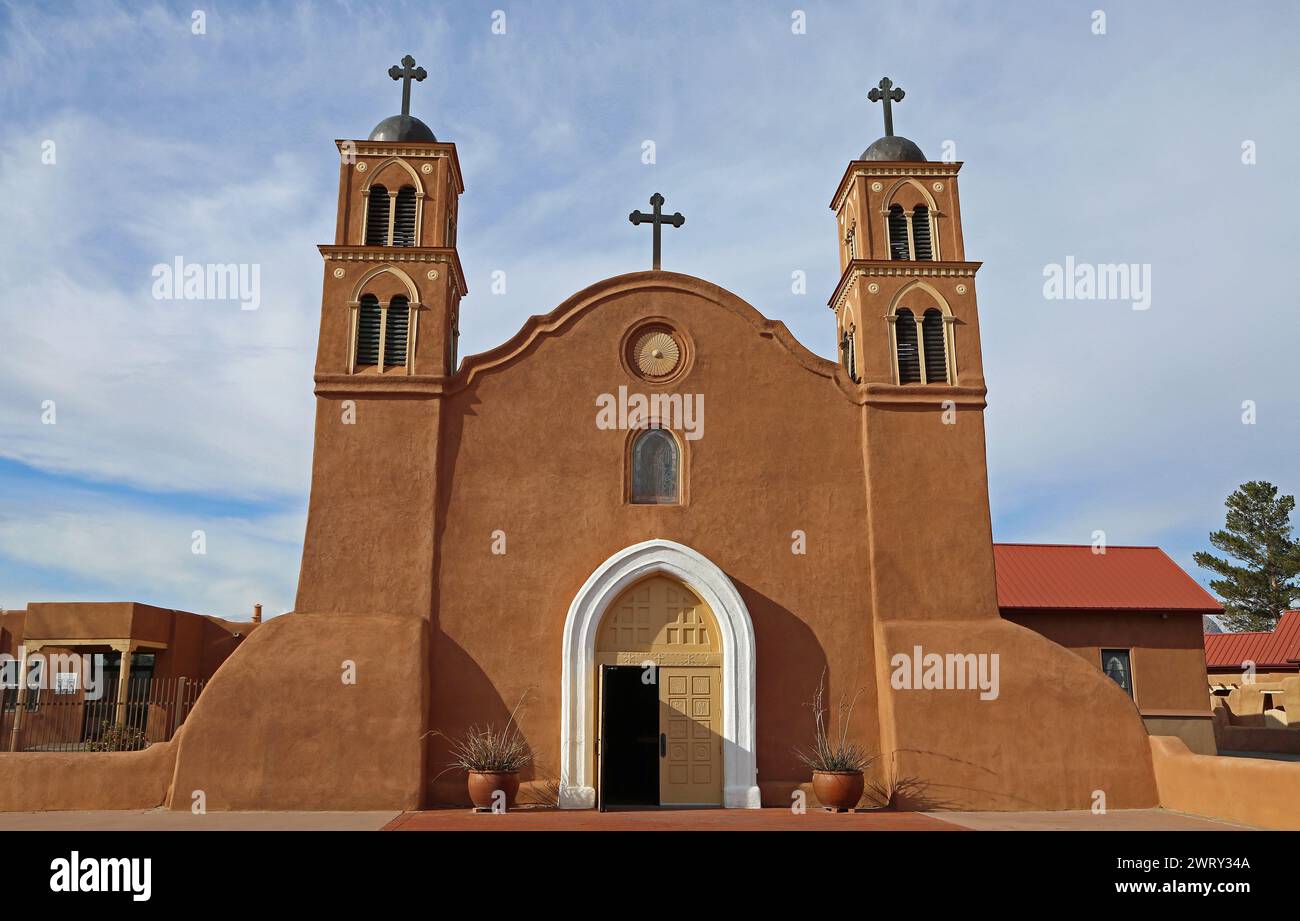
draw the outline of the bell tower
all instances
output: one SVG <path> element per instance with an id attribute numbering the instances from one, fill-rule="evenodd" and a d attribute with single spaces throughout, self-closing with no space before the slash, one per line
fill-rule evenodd
<path id="1" fill-rule="evenodd" d="M 869 99 L 883 103 L 886 133 L 848 165 L 831 204 L 838 224 L 841 277 L 829 304 L 835 315 L 840 362 L 852 378 L 880 397 L 914 402 L 927 396 L 891 389 L 896 386 L 915 390 L 912 385 L 958 387 L 967 392 L 984 388 L 975 305 L 974 280 L 979 265 L 965 260 L 958 191 L 959 162 L 930 162 L 914 142 L 893 134 L 892 104 L 902 100 L 905 92 L 886 77 L 869 94 Z"/>
<path id="2" fill-rule="evenodd" d="M 425 80 L 427 73 L 409 55 L 387 73 L 402 84 L 402 112 L 379 122 L 366 139 L 337 141 L 340 159 L 338 208 L 334 243 L 318 247 L 324 262 L 323 295 L 315 376 L 316 416 L 311 493 L 296 609 L 344 614 L 374 612 L 429 618 L 433 611 L 433 583 L 443 397 L 457 370 L 460 305 L 468 291 L 456 247 L 458 200 L 464 188 L 455 145 L 439 141 L 424 122 L 410 114 L 411 83 Z"/>
<path id="3" fill-rule="evenodd" d="M 334 244 L 319 246 L 325 269 L 322 318 L 316 375 L 357 375 L 387 379 L 441 377 L 454 374 L 458 361 L 459 308 L 467 290 L 456 248 L 458 197 L 465 190 L 454 144 L 439 142 L 425 123 L 410 115 L 410 83 L 424 81 L 427 72 L 408 55 L 388 73 L 403 84 L 402 113 L 382 120 L 364 141 L 336 141 L 340 155 L 339 199 Z"/>
<path id="4" fill-rule="evenodd" d="M 893 618 L 938 619 L 997 616 L 983 421 L 985 393 L 974 282 L 980 264 L 965 260 L 957 181 L 961 163 L 929 161 L 916 144 L 893 133 L 893 105 L 903 100 L 904 92 L 885 77 L 867 98 L 883 104 L 885 133 L 847 166 L 831 204 L 836 217 L 842 275 L 829 303 L 835 317 L 842 372 L 855 383 L 863 403 L 864 448 L 871 514 L 868 537 L 878 590 L 889 601 L 875 603 L 877 623 Z M 960 559 L 964 572 L 980 578 L 910 580 L 901 575 Z"/>

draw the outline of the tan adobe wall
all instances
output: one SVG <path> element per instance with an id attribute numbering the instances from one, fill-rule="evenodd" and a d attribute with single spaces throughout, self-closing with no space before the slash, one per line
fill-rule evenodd
<path id="1" fill-rule="evenodd" d="M 0 753 L 0 812 L 11 811 L 147 809 L 164 805 L 172 778 L 177 749 L 174 741 L 166 743 L 157 743 L 140 752 L 92 753 L 21 753 Z"/>
<path id="2" fill-rule="evenodd" d="M 1192 754 L 1179 739 L 1153 736 L 1150 741 L 1160 805 L 1167 809 L 1271 829 L 1300 829 L 1300 763 L 1253 758 L 1240 758 Z"/>

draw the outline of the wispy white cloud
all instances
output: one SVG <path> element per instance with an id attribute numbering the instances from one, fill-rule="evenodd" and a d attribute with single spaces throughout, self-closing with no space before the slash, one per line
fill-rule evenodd
<path id="1" fill-rule="evenodd" d="M 836 282 L 835 229 L 827 204 L 845 164 L 881 132 L 864 90 L 886 72 L 908 89 L 896 126 L 936 157 L 946 139 L 958 145 L 968 258 L 986 261 L 979 282 L 995 532 L 1000 539 L 1086 540 L 1093 527 L 1109 528 L 1114 541 L 1190 546 L 1219 521 L 1221 498 L 1240 480 L 1263 475 L 1294 491 L 1300 403 L 1288 362 L 1297 296 L 1273 267 L 1293 262 L 1295 191 L 1287 171 L 1300 129 L 1284 117 L 1300 87 L 1289 44 L 1300 16 L 1290 5 L 1253 4 L 1225 18 L 1157 2 L 1110 12 L 1107 36 L 1092 35 L 1088 9 L 1038 4 L 938 4 L 889 9 L 806 3 L 808 34 L 792 35 L 789 8 L 764 4 L 543 4 L 507 10 L 507 34 L 492 34 L 492 5 L 228 4 L 208 11 L 206 35 L 192 35 L 188 7 L 82 3 L 51 8 L 10 6 L 0 12 L 0 95 L 9 114 L 0 153 L 0 193 L 22 228 L 0 247 L 1 314 L 11 335 L 0 375 L 0 457 L 71 479 L 125 488 L 118 507 L 139 529 L 168 528 L 176 505 L 243 500 L 232 565 L 257 556 L 259 534 L 305 498 L 311 448 L 311 381 L 322 269 L 314 245 L 332 239 L 337 178 L 332 139 L 359 136 L 398 104 L 385 67 L 410 50 L 431 73 L 413 92 L 413 111 L 458 147 L 466 177 L 459 241 L 471 288 L 462 323 L 463 353 L 487 350 L 595 279 L 646 266 L 650 241 L 625 216 L 659 190 L 688 223 L 665 240 L 665 264 L 729 287 L 827 357 L 835 346 L 825 297 Z M 244 312 L 232 303 L 159 302 L 150 297 L 150 267 L 175 258 L 260 265 L 262 308 Z M 1116 303 L 1043 301 L 1042 266 L 1065 259 L 1151 264 L 1154 302 L 1146 313 Z M 222 580 L 163 583 L 175 606 L 244 610 L 255 587 Z M 92 540 L 81 569 L 106 587 L 129 584 L 141 561 Z M 4 547 L 13 586 L 42 564 Z M 31 514 L 49 538 L 79 524 L 35 508 Z M 290 598 L 298 564 L 276 566 L 279 597 Z M 1259 425 L 1240 425 L 1240 402 L 1258 401 Z M 1240 165 L 1242 140 L 1259 143 L 1259 165 Z M 41 140 L 57 141 L 58 165 L 40 164 Z M 41 425 L 41 402 L 56 400 L 58 425 Z M 790 292 L 793 270 L 808 272 L 808 295 Z M 492 271 L 507 272 L 507 294 L 490 294 Z M 642 163 L 642 141 L 656 142 L 657 163 Z"/>
<path id="2" fill-rule="evenodd" d="M 27 501 L 10 498 L 0 519 L 0 608 L 20 608 L 33 600 L 134 600 L 244 620 L 255 602 L 263 603 L 268 617 L 291 609 L 304 523 L 302 514 L 280 513 L 244 518 L 203 510 L 160 509 L 82 489 L 55 487 Z"/>

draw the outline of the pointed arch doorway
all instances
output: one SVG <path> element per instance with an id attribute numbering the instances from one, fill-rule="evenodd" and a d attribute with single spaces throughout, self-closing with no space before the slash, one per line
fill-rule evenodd
<path id="1" fill-rule="evenodd" d="M 660 729 L 658 774 L 662 804 L 704 802 L 735 808 L 760 807 L 755 765 L 754 676 L 754 632 L 745 603 L 727 576 L 707 558 L 687 546 L 659 538 L 629 547 L 610 557 L 589 577 L 570 605 L 563 636 L 560 807 L 589 808 L 596 806 L 601 762 L 597 744 L 601 722 L 599 708 L 618 695 L 625 705 L 635 694 L 632 674 L 607 672 L 602 666 L 631 666 L 639 673 L 641 714 L 650 706 L 644 670 L 651 667 Z"/>

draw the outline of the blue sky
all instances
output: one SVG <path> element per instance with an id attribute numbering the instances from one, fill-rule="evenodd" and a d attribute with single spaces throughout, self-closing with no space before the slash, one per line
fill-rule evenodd
<path id="1" fill-rule="evenodd" d="M 895 113 L 895 128 L 936 159 L 950 140 L 960 161 L 967 257 L 985 262 L 977 280 L 987 378 L 990 487 L 997 540 L 1085 542 L 1100 528 L 1112 544 L 1157 543 L 1200 579 L 1190 556 L 1222 521 L 1222 500 L 1238 483 L 1258 477 L 1300 491 L 1300 389 L 1295 386 L 1296 104 L 1300 83 L 1293 46 L 1300 15 L 1295 4 L 1104 3 L 492 3 L 17 3 L 0 5 L 0 190 L 9 210 L 0 241 L 6 356 L 0 367 L 0 607 L 54 599 L 132 600 L 240 617 L 258 600 L 273 614 L 293 606 L 313 438 L 311 384 L 322 272 L 315 245 L 332 240 L 337 187 L 334 138 L 360 138 L 401 103 L 386 68 L 410 52 L 430 73 L 413 91 L 412 111 L 458 149 L 466 180 L 458 237 L 471 292 L 463 307 L 462 355 L 487 350 L 591 281 L 645 266 L 649 241 L 625 217 L 658 190 L 689 220 L 665 239 L 665 267 L 701 276 L 738 293 L 821 355 L 833 356 L 834 323 L 825 301 L 837 280 L 836 231 L 828 203 L 846 164 L 881 133 L 880 113 L 864 94 L 885 73 L 908 91 Z M 180 256 L 192 262 L 247 262 L 261 266 L 261 308 L 242 312 L 234 301 L 155 301 L 150 269 Z M 1151 309 L 1134 312 L 1126 302 L 1044 300 L 1043 267 L 1066 260 L 1150 264 Z M 807 272 L 808 294 L 791 293 L 792 271 Z M 1242 425 L 1242 401 L 1256 401 L 1257 423 Z M 506 272 L 507 293 L 490 294 L 492 272 Z M 206 532 L 207 554 L 191 553 L 193 531 Z M 195 5 L 206 13 L 206 34 L 192 34 Z M 792 11 L 805 11 L 806 35 L 792 32 Z M 642 141 L 655 141 L 656 163 L 642 163 Z M 505 34 L 492 33 L 493 10 L 505 11 Z M 1092 13 L 1106 11 L 1106 34 L 1094 34 Z M 1255 143 L 1257 163 L 1242 164 L 1243 142 Z M 56 424 L 41 424 L 44 403 L 54 401 Z"/>

